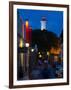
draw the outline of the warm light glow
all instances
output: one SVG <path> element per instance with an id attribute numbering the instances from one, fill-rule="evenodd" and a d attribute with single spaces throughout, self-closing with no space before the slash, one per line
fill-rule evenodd
<path id="1" fill-rule="evenodd" d="M 20 40 L 19 47 L 22 48 L 23 46 L 23 42 L 21 38 Z"/>
<path id="2" fill-rule="evenodd" d="M 43 55 L 39 55 L 40 59 L 42 56 Z"/>
<path id="3" fill-rule="evenodd" d="M 34 52 L 34 49 L 31 49 L 31 52 Z"/>
<path id="4" fill-rule="evenodd" d="M 29 43 L 30 43 L 29 32 L 29 23 L 27 19 L 25 23 L 26 27 L 26 42 Z"/>
<path id="5" fill-rule="evenodd" d="M 29 47 L 29 43 L 26 43 L 25 46 L 28 47 Z"/>
<path id="6" fill-rule="evenodd" d="M 50 53 L 53 54 L 60 54 L 61 50 L 61 48 L 56 48 L 58 49 L 52 48 L 51 47 Z"/>
<path id="7" fill-rule="evenodd" d="M 57 61 L 58 61 L 58 56 L 54 56 L 54 60 Z"/>
<path id="8" fill-rule="evenodd" d="M 37 53 L 40 54 L 40 52 Z"/>
<path id="9" fill-rule="evenodd" d="M 47 53 L 48 57 L 50 53 L 48 51 Z"/>
<path id="10" fill-rule="evenodd" d="M 29 22 L 27 20 L 26 22 L 26 27 L 30 26 L 29 25 Z"/>

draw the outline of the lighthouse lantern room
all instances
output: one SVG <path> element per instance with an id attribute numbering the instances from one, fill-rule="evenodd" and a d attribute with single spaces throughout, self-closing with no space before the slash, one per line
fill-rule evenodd
<path id="1" fill-rule="evenodd" d="M 46 30 L 46 18 L 44 17 L 42 17 L 41 24 L 41 28 L 42 32 L 44 30 Z"/>

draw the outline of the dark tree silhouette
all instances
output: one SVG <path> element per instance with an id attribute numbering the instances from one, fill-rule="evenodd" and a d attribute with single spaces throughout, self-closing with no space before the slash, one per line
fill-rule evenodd
<path id="1" fill-rule="evenodd" d="M 58 38 L 56 34 L 52 32 L 50 32 L 46 30 L 40 31 L 42 30 L 38 29 L 36 30 L 32 30 L 32 45 L 33 47 L 36 43 L 37 45 L 39 50 L 47 50 L 45 49 L 50 50 L 51 47 L 55 47 L 55 49 L 58 45 Z"/>
<path id="2" fill-rule="evenodd" d="M 63 29 L 60 36 L 60 40 L 62 44 L 63 42 Z"/>

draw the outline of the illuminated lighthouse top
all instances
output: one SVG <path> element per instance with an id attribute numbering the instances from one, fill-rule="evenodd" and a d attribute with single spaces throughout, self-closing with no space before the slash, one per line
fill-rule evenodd
<path id="1" fill-rule="evenodd" d="M 46 18 L 44 17 L 42 17 L 41 24 L 41 28 L 42 32 L 44 30 L 46 30 Z"/>

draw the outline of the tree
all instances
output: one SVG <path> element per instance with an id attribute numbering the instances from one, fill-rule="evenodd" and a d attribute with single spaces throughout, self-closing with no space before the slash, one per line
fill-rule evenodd
<path id="1" fill-rule="evenodd" d="M 32 44 L 30 45 L 35 46 L 33 45 L 37 44 L 39 50 L 47 50 L 45 49 L 50 50 L 51 47 L 55 47 L 55 49 L 58 45 L 58 38 L 56 34 L 52 32 L 50 32 L 46 30 L 40 31 L 42 30 L 38 29 L 36 30 L 32 30 Z"/>

